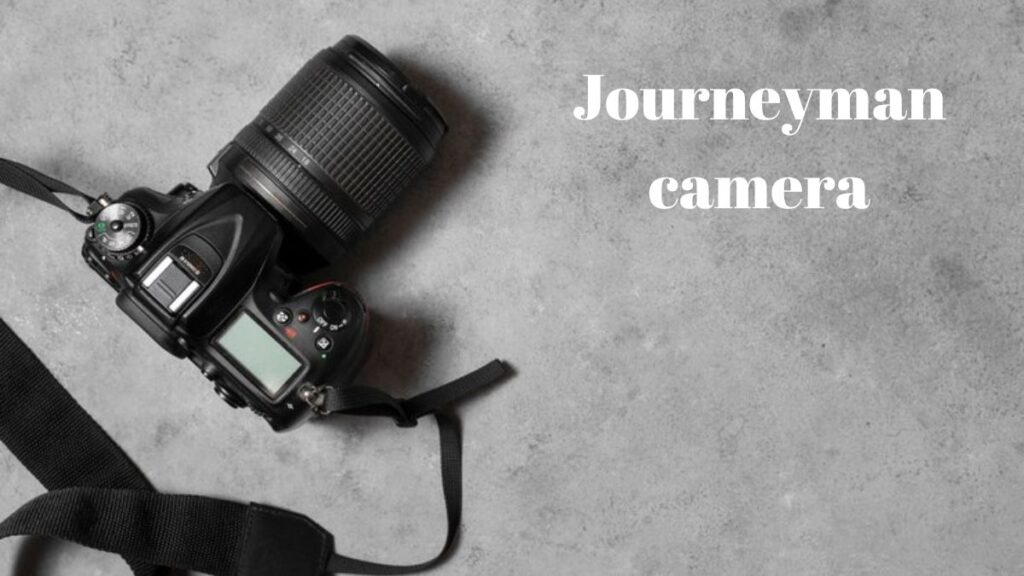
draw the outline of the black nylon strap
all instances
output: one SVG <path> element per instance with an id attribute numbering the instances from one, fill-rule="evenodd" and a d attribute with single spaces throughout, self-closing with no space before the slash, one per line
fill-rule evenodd
<path id="1" fill-rule="evenodd" d="M 449 383 L 408 399 L 398 399 L 376 388 L 361 386 L 329 387 L 323 390 L 323 402 L 317 407 L 324 414 L 345 414 L 387 416 L 392 417 L 399 426 L 407 427 L 415 425 L 418 418 L 433 413 L 463 398 L 501 381 L 508 373 L 508 367 L 499 360 L 494 360 L 484 366 Z"/>
<path id="2" fill-rule="evenodd" d="M 334 556 L 328 565 L 328 573 L 358 573 L 388 575 L 413 573 L 428 569 L 444 561 L 453 550 L 461 521 L 462 499 L 462 457 L 461 434 L 457 422 L 441 410 L 454 402 L 499 382 L 509 374 L 507 366 L 499 360 L 494 361 L 452 382 L 408 399 L 398 399 L 374 388 L 362 386 L 332 387 L 325 389 L 323 401 L 318 408 L 325 414 L 350 414 L 388 416 L 393 418 L 400 427 L 415 426 L 418 418 L 432 413 L 437 421 L 440 438 L 441 472 L 447 519 L 447 532 L 446 539 L 439 553 L 432 559 L 419 564 L 399 566 L 369 562 L 338 555 Z"/>
<path id="3" fill-rule="evenodd" d="M 393 565 L 364 561 L 337 554 L 333 555 L 327 566 L 327 573 L 341 573 L 387 575 L 406 574 L 423 571 L 444 562 L 454 549 L 461 520 L 462 498 L 461 435 L 457 423 L 449 416 L 442 413 L 435 413 L 440 436 L 441 473 L 447 520 L 447 532 L 445 541 L 437 556 L 427 561 L 412 565 Z"/>
<path id="4" fill-rule="evenodd" d="M 405 425 L 413 424 L 419 416 L 434 413 L 439 428 L 442 480 L 448 525 L 445 542 L 436 558 L 414 565 L 388 565 L 332 554 L 333 538 L 306 517 L 279 509 L 197 496 L 158 494 L 130 459 L 75 401 L 9 327 L 0 318 L 0 439 L 50 491 L 29 502 L 0 524 L 0 539 L 16 535 L 44 535 L 123 555 L 137 576 L 166 576 L 166 567 L 200 571 L 220 576 L 320 576 L 325 573 L 405 574 L 421 571 L 443 562 L 452 552 L 461 520 L 461 434 L 456 420 L 439 411 L 449 403 L 492 384 L 507 374 L 506 366 L 497 360 L 451 383 L 408 400 L 400 400 L 365 386 L 348 395 L 341 390 L 328 391 L 327 402 L 337 413 L 381 414 L 393 417 Z"/>
<path id="5" fill-rule="evenodd" d="M 149 563 L 222 576 L 322 576 L 333 547 L 333 540 L 329 534 L 306 517 L 284 510 L 253 504 L 249 505 L 199 496 L 162 494 L 150 491 L 85 488 L 70 488 L 48 492 L 27 503 L 0 524 L 0 538 L 17 535 L 43 535 L 62 539 L 100 550 L 140 559 Z"/>
<path id="6" fill-rule="evenodd" d="M 28 502 L 0 524 L 0 538 L 17 535 L 40 535 L 58 538 L 100 550 L 142 559 L 154 564 L 218 575 L 235 575 L 241 537 L 244 533 L 247 506 L 221 500 L 191 496 L 164 495 L 151 491 L 84 488 L 68 488 L 48 492 Z"/>
<path id="7" fill-rule="evenodd" d="M 154 490 L 143 474 L 121 449 L 56 380 L 48 370 L 1 318 L 0 320 L 0 439 L 29 471 L 49 490 L 57 490 L 76 486 L 102 488 L 129 488 L 137 490 Z M 166 570 L 129 558 L 125 558 L 137 576 L 156 576 L 166 574 Z"/>
<path id="8" fill-rule="evenodd" d="M 95 202 L 94 198 L 63 182 L 37 171 L 32 168 L 10 160 L 0 158 L 0 185 L 4 185 L 64 210 L 83 223 L 93 222 L 93 216 L 80 213 L 67 206 L 57 195 L 64 194 L 81 198 L 90 203 Z"/>

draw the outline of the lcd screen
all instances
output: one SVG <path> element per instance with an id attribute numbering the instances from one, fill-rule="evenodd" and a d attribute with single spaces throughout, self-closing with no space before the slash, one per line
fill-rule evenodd
<path id="1" fill-rule="evenodd" d="M 270 396 L 275 396 L 302 365 L 299 361 L 248 314 L 243 312 L 221 333 L 216 342 L 225 351 L 243 368 L 256 378 Z"/>

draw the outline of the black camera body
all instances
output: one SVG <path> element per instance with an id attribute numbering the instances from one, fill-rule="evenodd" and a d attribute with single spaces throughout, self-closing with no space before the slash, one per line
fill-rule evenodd
<path id="1" fill-rule="evenodd" d="M 289 428 L 317 413 L 321 388 L 349 383 L 363 363 L 369 344 L 369 313 L 357 292 L 335 281 L 302 288 L 299 281 L 309 270 L 335 262 L 393 201 L 433 156 L 447 127 L 439 113 L 384 56 L 358 38 L 350 36 L 314 57 L 209 165 L 214 180 L 206 192 L 184 183 L 164 195 L 148 188 L 134 188 L 114 200 L 104 195 L 90 209 L 95 219 L 88 228 L 82 253 L 87 263 L 117 291 L 117 305 L 171 354 L 191 359 L 214 384 L 217 392 L 231 407 L 248 407 L 266 419 L 275 431 Z"/>
<path id="2" fill-rule="evenodd" d="M 203 193 L 186 184 L 166 195 L 137 188 L 101 209 L 94 224 L 88 228 L 82 253 L 88 264 L 118 292 L 116 304 L 166 350 L 179 357 L 189 357 L 212 382 L 218 395 L 233 407 L 247 406 L 267 420 L 276 431 L 288 428 L 310 416 L 309 394 L 323 383 L 348 381 L 362 363 L 368 343 L 369 316 L 357 292 L 334 282 L 300 290 L 294 274 L 277 263 L 285 234 L 272 212 L 255 199 L 228 183 Z M 109 248 L 125 233 L 138 234 L 127 250 L 116 251 Z"/>

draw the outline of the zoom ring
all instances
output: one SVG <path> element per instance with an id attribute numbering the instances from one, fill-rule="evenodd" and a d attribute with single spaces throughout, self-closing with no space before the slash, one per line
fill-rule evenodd
<path id="1" fill-rule="evenodd" d="M 286 135 L 311 157 L 361 209 L 375 219 L 387 209 L 425 164 L 424 160 L 399 130 L 335 68 L 323 58 L 314 58 L 263 109 L 260 116 Z"/>
<path id="2" fill-rule="evenodd" d="M 210 165 L 215 184 L 232 181 L 257 195 L 282 216 L 304 243 L 324 258 L 332 260 L 350 249 L 357 237 L 377 220 L 434 156 L 447 127 L 441 115 L 389 60 L 361 39 L 350 36 L 315 56 L 270 100 L 254 121 L 244 128 Z"/>
<path id="3" fill-rule="evenodd" d="M 341 239 L 343 244 L 350 244 L 360 232 L 360 227 L 354 218 L 347 214 L 329 194 L 293 159 L 281 148 L 268 138 L 256 124 L 249 124 L 237 135 L 234 141 L 251 156 L 258 161 L 263 168 L 280 182 L 303 207 Z"/>

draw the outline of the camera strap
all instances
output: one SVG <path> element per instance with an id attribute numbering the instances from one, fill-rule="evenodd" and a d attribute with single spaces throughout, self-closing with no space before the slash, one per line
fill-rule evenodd
<path id="1" fill-rule="evenodd" d="M 84 193 L 69 185 L 22 164 L 6 159 L 0 158 L 0 184 L 4 185 L 59 208 L 65 211 L 81 222 L 86 223 L 93 222 L 95 215 L 92 209 L 97 199 Z M 59 198 L 59 193 L 80 198 L 89 203 L 90 207 L 85 214 L 76 211 Z"/>
<path id="2" fill-rule="evenodd" d="M 509 372 L 499 360 L 451 383 L 409 399 L 398 399 L 370 388 L 325 389 L 323 412 L 390 416 L 405 427 L 414 424 L 418 417 L 433 413 L 439 429 L 442 482 L 449 526 L 444 546 L 435 558 L 416 565 L 388 565 L 334 554 L 333 537 L 306 516 L 278 508 L 191 495 L 174 495 L 157 492 L 128 456 L 79 405 L 19 337 L 0 318 L 0 439 L 48 491 L 23 505 L 0 524 L 0 539 L 18 535 L 38 535 L 58 538 L 123 556 L 136 576 L 168 576 L 170 568 L 203 572 L 219 576 L 321 576 L 334 573 L 403 574 L 425 570 L 445 560 L 453 548 L 461 518 L 461 435 L 456 419 L 442 411 L 451 403 L 500 381 Z"/>

